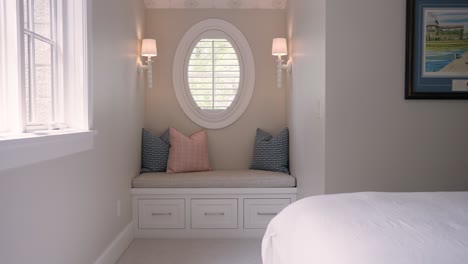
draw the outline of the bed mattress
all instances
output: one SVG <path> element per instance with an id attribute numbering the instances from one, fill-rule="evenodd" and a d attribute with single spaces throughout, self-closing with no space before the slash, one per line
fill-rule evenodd
<path id="1" fill-rule="evenodd" d="M 362 193 L 319 196 L 307 198 L 297 202 L 284 210 L 270 222 L 263 240 L 262 255 L 264 264 L 468 264 L 468 192 L 457 193 Z"/>

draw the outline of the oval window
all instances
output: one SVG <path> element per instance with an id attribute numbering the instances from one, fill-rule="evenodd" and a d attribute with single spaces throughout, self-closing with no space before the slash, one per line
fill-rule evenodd
<path id="1" fill-rule="evenodd" d="M 189 89 L 195 104 L 199 108 L 203 111 L 213 112 L 220 112 L 228 110 L 236 99 L 238 94 L 241 76 L 240 64 L 236 50 L 227 38 L 206 38 L 204 37 L 197 42 L 189 56 L 187 75 L 187 80 Z M 208 32 L 211 34 L 216 33 L 221 34 L 221 32 Z"/>
<path id="2" fill-rule="evenodd" d="M 210 19 L 201 22 L 192 27 L 185 35 L 178 47 L 175 58 L 173 72 L 174 85 L 178 101 L 185 114 L 193 121 L 202 127 L 215 129 L 226 127 L 238 120 L 248 106 L 253 93 L 255 78 L 255 71 L 253 56 L 249 44 L 241 32 L 231 24 L 223 20 Z"/>

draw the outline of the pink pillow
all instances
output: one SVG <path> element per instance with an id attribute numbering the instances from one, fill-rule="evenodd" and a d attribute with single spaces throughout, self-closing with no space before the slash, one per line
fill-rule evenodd
<path id="1" fill-rule="evenodd" d="M 168 162 L 167 173 L 177 173 L 190 172 L 207 171 L 211 170 L 209 162 L 207 138 L 207 134 L 205 130 L 194 134 L 189 138 L 184 135 L 173 128 L 170 128 L 170 149 Z"/>

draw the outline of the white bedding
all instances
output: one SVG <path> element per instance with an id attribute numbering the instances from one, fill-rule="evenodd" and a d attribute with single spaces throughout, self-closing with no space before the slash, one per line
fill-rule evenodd
<path id="1" fill-rule="evenodd" d="M 288 207 L 271 221 L 263 239 L 262 254 L 264 264 L 468 264 L 468 191 L 459 193 L 365 193 L 330 195 L 306 198 Z"/>

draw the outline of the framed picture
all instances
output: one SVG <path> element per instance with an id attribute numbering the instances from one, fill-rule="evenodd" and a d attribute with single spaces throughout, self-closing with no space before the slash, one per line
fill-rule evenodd
<path id="1" fill-rule="evenodd" d="M 406 56 L 406 78 L 405 99 L 468 99 L 468 0 L 407 0 L 407 33 Z"/>

